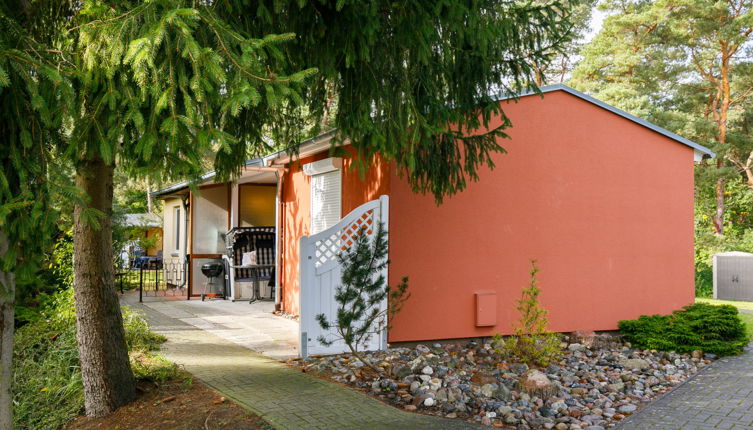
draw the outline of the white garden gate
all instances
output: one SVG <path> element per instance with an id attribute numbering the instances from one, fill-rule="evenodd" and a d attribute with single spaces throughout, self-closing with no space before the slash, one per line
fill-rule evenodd
<path id="1" fill-rule="evenodd" d="M 336 337 L 334 330 L 324 331 L 316 319 L 317 315 L 324 314 L 329 322 L 335 321 L 338 305 L 335 300 L 336 289 L 340 284 L 341 268 L 336 256 L 353 245 L 355 236 L 363 226 L 371 239 L 376 233 L 376 227 L 381 221 L 385 230 L 389 232 L 388 217 L 388 196 L 384 195 L 377 200 L 368 202 L 355 209 L 333 226 L 314 235 L 301 237 L 300 242 L 301 257 L 300 262 L 300 340 L 299 351 L 302 358 L 312 354 L 334 354 L 350 351 L 342 341 L 336 341 L 327 347 L 318 340 L 321 335 L 330 340 Z M 374 350 L 387 348 L 387 336 L 386 328 L 383 332 L 373 335 L 367 344 L 358 346 L 360 350 Z M 387 299 L 381 305 L 386 309 Z M 388 280 L 386 267 L 383 274 Z"/>

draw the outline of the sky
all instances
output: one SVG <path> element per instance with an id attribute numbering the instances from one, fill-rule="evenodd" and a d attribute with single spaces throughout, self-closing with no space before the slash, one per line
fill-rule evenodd
<path id="1" fill-rule="evenodd" d="M 599 10 L 595 8 L 592 15 L 590 25 L 590 29 L 588 33 L 585 38 L 587 43 L 598 33 L 602 26 L 604 18 L 608 15 L 606 12 Z"/>

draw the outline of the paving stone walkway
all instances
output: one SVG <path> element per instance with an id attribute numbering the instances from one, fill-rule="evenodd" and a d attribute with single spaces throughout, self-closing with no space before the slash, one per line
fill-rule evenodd
<path id="1" fill-rule="evenodd" d="M 700 371 L 697 375 L 629 418 L 616 428 L 623 430 L 644 429 L 690 430 L 699 429 L 753 429 L 753 347 L 748 346 L 745 352 L 739 356 L 721 359 Z"/>
<path id="2" fill-rule="evenodd" d="M 184 366 L 186 370 L 210 386 L 263 418 L 278 430 L 295 429 L 418 429 L 435 430 L 474 429 L 481 427 L 470 423 L 404 412 L 354 391 L 314 377 L 288 367 L 278 361 L 265 357 L 237 344 L 175 318 L 170 317 L 154 309 L 137 303 L 128 303 L 133 307 L 142 311 L 153 330 L 166 336 L 169 340 L 163 345 L 162 354 L 168 359 Z"/>

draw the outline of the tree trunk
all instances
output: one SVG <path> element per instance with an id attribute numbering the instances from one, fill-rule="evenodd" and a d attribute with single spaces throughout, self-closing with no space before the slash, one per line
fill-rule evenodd
<path id="1" fill-rule="evenodd" d="M 104 416 L 134 399 L 134 381 L 129 362 L 122 317 L 114 283 L 114 275 L 112 241 L 112 224 L 113 178 L 114 166 L 108 165 L 100 158 L 81 162 L 76 173 L 76 186 L 90 198 L 89 207 L 100 211 L 106 215 L 98 219 L 99 228 L 88 221 L 84 213 L 85 208 L 77 204 L 74 211 L 74 281 L 77 334 L 85 398 L 85 407 L 87 416 Z"/>
<path id="2" fill-rule="evenodd" d="M 147 210 L 149 214 L 155 213 L 154 212 L 154 205 L 152 195 L 152 191 L 151 182 L 148 178 L 146 183 L 147 191 Z"/>
<path id="3" fill-rule="evenodd" d="M 714 216 L 713 222 L 715 229 L 716 234 L 723 234 L 724 224 L 725 198 L 724 194 L 725 190 L 725 180 L 722 178 L 717 179 L 716 192 L 716 210 Z"/>
<path id="4" fill-rule="evenodd" d="M 719 88 L 718 92 L 720 101 L 719 104 L 719 112 L 715 115 L 718 127 L 718 133 L 717 140 L 721 146 L 725 146 L 728 127 L 728 120 L 731 97 L 731 91 L 729 81 L 729 63 L 731 56 L 727 42 L 720 40 L 721 67 Z M 723 234 L 724 230 L 725 193 L 725 178 L 718 178 L 716 188 L 716 209 L 714 219 L 714 226 L 717 234 Z M 723 167 L 723 158 L 719 157 L 717 164 L 717 168 Z"/>
<path id="5" fill-rule="evenodd" d="M 12 365 L 13 351 L 15 283 L 13 273 L 0 271 L 0 430 L 9 430 L 13 428 L 12 407 Z M 0 258 L 8 251 L 8 240 L 6 235 L 0 231 Z"/>

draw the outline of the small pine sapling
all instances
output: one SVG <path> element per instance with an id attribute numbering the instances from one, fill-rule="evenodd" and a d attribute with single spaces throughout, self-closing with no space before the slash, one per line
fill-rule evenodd
<path id="1" fill-rule="evenodd" d="M 335 299 L 338 304 L 336 319 L 330 322 L 324 314 L 317 315 L 316 319 L 323 330 L 333 330 L 337 334 L 329 337 L 319 336 L 318 341 L 327 347 L 335 342 L 341 340 L 347 345 L 354 357 L 379 374 L 377 367 L 359 353 L 359 347 L 368 343 L 371 337 L 389 329 L 393 317 L 401 310 L 404 303 L 410 296 L 407 290 L 408 278 L 404 277 L 396 287 L 390 288 L 382 270 L 390 264 L 387 255 L 388 247 L 387 234 L 381 222 L 377 227 L 373 240 L 369 240 L 364 227 L 359 230 L 350 249 L 339 254 L 337 258 L 342 268 L 341 283 L 336 290 Z M 387 308 L 383 309 L 381 304 L 386 298 L 388 302 Z"/>
<path id="2" fill-rule="evenodd" d="M 495 342 L 498 346 L 495 351 L 501 354 L 508 355 L 525 363 L 546 366 L 560 355 L 560 340 L 558 336 L 547 329 L 548 323 L 547 310 L 543 308 L 539 301 L 539 296 L 542 288 L 538 285 L 537 275 L 539 271 L 535 260 L 531 260 L 530 283 L 522 292 L 522 297 L 518 302 L 517 310 L 520 314 L 519 324 L 514 331 L 514 335 L 505 339 L 500 335 L 495 335 Z"/>

